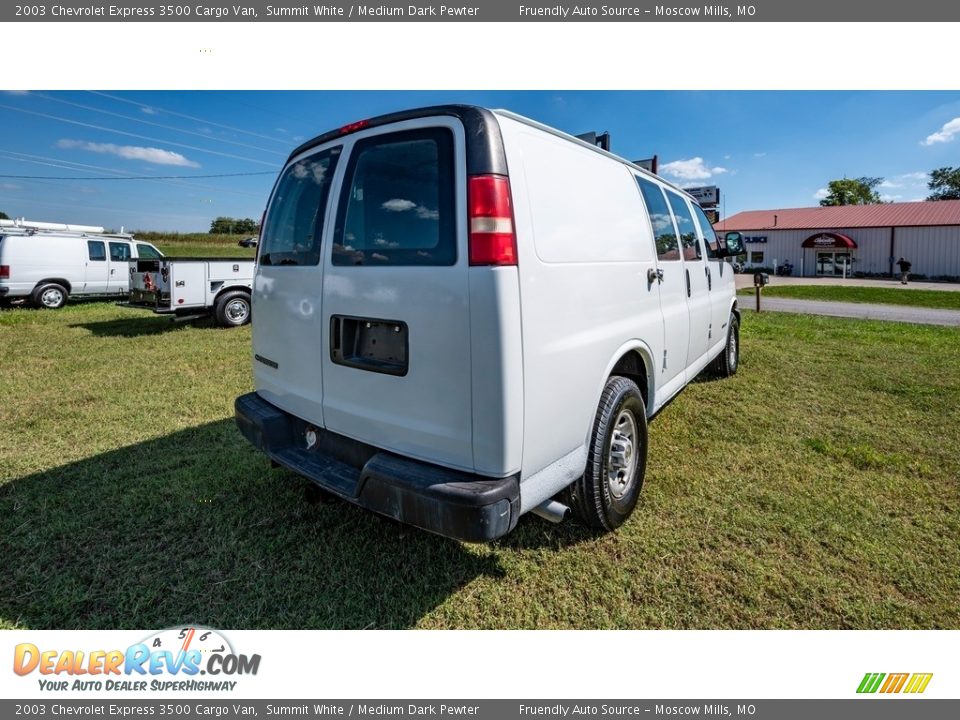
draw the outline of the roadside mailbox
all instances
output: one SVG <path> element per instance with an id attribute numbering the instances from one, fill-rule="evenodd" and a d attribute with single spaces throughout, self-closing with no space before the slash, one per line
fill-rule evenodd
<path id="1" fill-rule="evenodd" d="M 761 304 L 760 300 L 762 288 L 769 284 L 769 274 L 762 272 L 754 272 L 754 282 L 756 298 L 756 306 L 755 310 L 759 313 L 761 310 Z"/>

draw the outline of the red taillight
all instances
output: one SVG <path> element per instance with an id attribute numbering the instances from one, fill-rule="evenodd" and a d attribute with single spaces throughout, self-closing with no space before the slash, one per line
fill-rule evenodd
<path id="1" fill-rule="evenodd" d="M 471 265 L 517 265 L 517 253 L 509 179 L 505 176 L 489 175 L 469 177 L 468 194 L 469 238 L 469 259 Z"/>
<path id="2" fill-rule="evenodd" d="M 0 279 L 9 279 L 10 275 L 10 265 L 0 265 Z"/>
<path id="3" fill-rule="evenodd" d="M 369 125 L 369 120 L 361 120 L 345 125 L 339 129 L 339 134 L 344 135 L 363 129 Z"/>

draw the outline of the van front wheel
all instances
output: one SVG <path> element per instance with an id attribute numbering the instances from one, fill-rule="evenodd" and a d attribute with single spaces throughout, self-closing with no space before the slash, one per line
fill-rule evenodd
<path id="1" fill-rule="evenodd" d="M 641 393 L 634 382 L 624 377 L 614 376 L 607 380 L 595 418 L 584 475 L 564 491 L 564 498 L 576 519 L 587 526 L 608 531 L 616 529 L 626 521 L 637 504 L 645 473 L 648 439 L 645 406 Z"/>

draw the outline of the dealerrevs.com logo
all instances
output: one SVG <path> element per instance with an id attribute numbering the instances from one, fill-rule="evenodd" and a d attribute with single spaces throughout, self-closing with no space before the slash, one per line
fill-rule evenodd
<path id="1" fill-rule="evenodd" d="M 36 674 L 40 689 L 47 691 L 114 691 L 118 692 L 167 691 L 233 691 L 238 683 L 236 676 L 257 675 L 262 657 L 258 654 L 237 654 L 230 643 L 219 631 L 200 627 L 178 627 L 161 631 L 122 650 L 42 649 L 31 643 L 19 643 L 14 650 L 14 672 L 21 677 Z"/>
<path id="2" fill-rule="evenodd" d="M 911 694 L 919 694 L 924 692 L 933 677 L 932 673 L 868 673 L 864 675 L 856 691 L 859 694 L 896 694 L 900 693 Z"/>

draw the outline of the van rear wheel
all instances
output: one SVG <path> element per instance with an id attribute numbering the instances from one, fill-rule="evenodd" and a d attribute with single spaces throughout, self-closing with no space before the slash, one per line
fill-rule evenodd
<path id="1" fill-rule="evenodd" d="M 223 327 L 239 327 L 251 321 L 251 301 L 249 293 L 239 290 L 224 293 L 217 301 L 215 308 L 216 321 Z"/>
<path id="2" fill-rule="evenodd" d="M 54 309 L 62 308 L 66 303 L 68 295 L 68 291 L 62 285 L 55 283 L 45 283 L 38 286 L 34 291 L 31 298 L 34 305 L 39 308 Z"/>
<path id="3" fill-rule="evenodd" d="M 615 376 L 607 380 L 596 415 L 589 445 L 586 469 L 583 476 L 564 491 L 563 498 L 577 520 L 590 527 L 608 531 L 614 530 L 624 523 L 636 507 L 645 474 L 648 440 L 645 405 L 638 387 L 631 379 Z"/>

